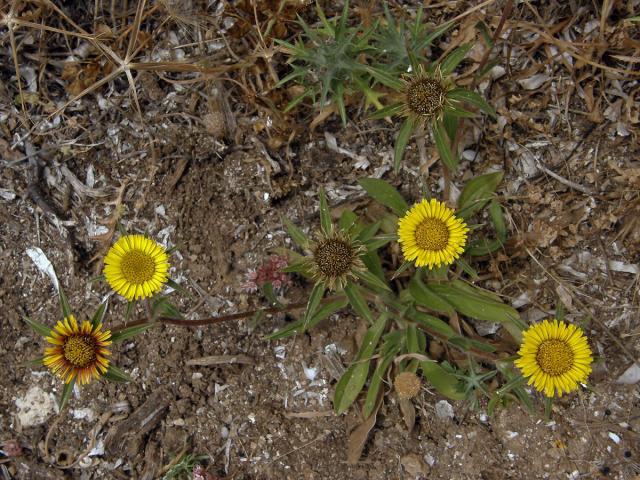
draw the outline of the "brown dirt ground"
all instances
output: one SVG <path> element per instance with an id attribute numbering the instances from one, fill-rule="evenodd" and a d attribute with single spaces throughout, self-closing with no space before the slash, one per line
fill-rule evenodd
<path id="1" fill-rule="evenodd" d="M 536 43 L 516 22 L 534 21 L 531 10 L 518 5 L 504 45 L 516 50 L 507 73 L 488 86 L 487 94 L 501 114 L 501 122 L 473 122 L 461 144 L 476 157 L 463 162 L 456 183 L 495 167 L 507 173 L 499 193 L 508 214 L 511 241 L 499 255 L 474 261 L 482 279 L 477 284 L 502 294 L 529 321 L 552 315 L 557 298 L 564 299 L 570 320 L 583 322 L 598 359 L 589 388 L 557 401 L 550 423 L 513 404 L 491 416 L 453 403 L 454 418 L 439 418 L 434 407 L 441 398 L 426 387 L 416 401 L 416 427 L 408 432 L 393 394 L 387 395 L 359 464 L 346 464 L 347 434 L 359 422 L 355 412 L 339 417 L 332 414 L 332 347 L 346 366 L 355 352 L 360 324 L 346 309 L 307 334 L 271 343 L 261 338 L 292 318 L 282 315 L 269 316 L 252 331 L 248 320 L 198 328 L 161 326 L 114 348 L 113 361 L 135 379 L 126 386 L 96 382 L 77 391 L 63 415 L 50 414 L 39 426 L 23 427 L 18 420 L 16 402 L 35 386 L 57 397 L 62 389 L 60 381 L 26 362 L 41 355 L 44 344 L 22 321 L 24 314 L 47 324 L 58 320 L 59 309 L 51 282 L 35 268 L 25 249 L 39 246 L 54 265 L 79 317 L 89 315 L 109 289 L 103 284 L 88 281 L 96 274 L 93 258 L 104 246 L 90 235 L 112 215 L 119 185 L 124 185 L 121 221 L 130 232 L 144 232 L 178 247 L 172 256 L 172 273 L 192 296 L 176 295 L 189 318 L 235 312 L 262 305 L 264 300 L 241 289 L 244 273 L 260 264 L 273 248 L 290 245 L 280 220 L 283 216 L 313 230 L 317 223 L 317 191 L 324 185 L 334 211 L 348 207 L 374 216 L 376 209 L 357 186 L 357 178 L 380 173 L 412 200 L 424 189 L 438 192 L 439 167 L 421 171 L 415 146 L 408 151 L 404 169 L 397 178 L 390 171 L 394 130 L 384 123 L 366 120 L 343 129 L 333 115 L 313 132 L 298 129 L 288 148 L 265 129 L 265 109 L 256 109 L 239 91 L 223 89 L 219 83 L 203 82 L 181 86 L 148 74 L 139 93 L 146 127 L 139 124 L 123 81 L 101 91 L 115 106 L 102 108 L 93 93 L 70 107 L 60 123 L 9 148 L 25 132 L 13 100 L 17 93 L 6 30 L 2 30 L 2 83 L 0 87 L 0 189 L 0 307 L 2 314 L 0 344 L 0 446 L 17 439 L 23 450 L 20 456 L 0 455 L 0 478 L 36 479 L 159 478 L 179 452 L 209 455 L 208 471 L 224 479 L 520 479 L 637 478 L 640 472 L 640 390 L 615 382 L 640 354 L 640 324 L 638 313 L 640 180 L 638 158 L 638 81 L 609 79 L 600 68 L 549 62 L 551 44 Z M 39 69 L 38 86 L 60 101 L 66 100 L 57 66 L 39 67 L 33 53 L 46 38 L 26 39 L 21 31 L 20 65 Z M 216 113 L 211 101 L 224 96 L 238 125 L 225 133 L 203 120 Z M 614 50 L 619 36 L 639 37 L 637 30 L 625 31 L 618 20 L 624 13 L 616 10 L 606 22 L 606 37 Z M 369 159 L 369 167 L 356 171 L 353 159 L 327 149 L 324 131 L 336 136 L 338 145 Z M 213 355 L 247 355 L 250 362 L 191 367 L 186 361 Z M 534 76 L 542 64 L 550 78 L 539 88 L 529 90 L 517 81 Z M 302 300 L 310 285 L 296 278 L 285 295 L 291 301 Z M 572 14 L 568 8 L 555 5 L 540 13 L 548 23 Z M 580 30 L 597 14 L 589 6 L 577 11 L 573 28 Z M 108 194 L 102 198 L 71 183 L 67 172 Z M 120 323 L 125 307 L 121 300 L 111 300 L 110 321 Z M 596 92 L 598 107 L 591 108 L 575 88 Z M 460 1 L 456 8 L 437 13 L 449 19 L 471 6 Z M 497 24 L 501 10 L 494 5 L 484 14 L 491 25 Z M 34 122 L 51 110 L 33 107 Z M 617 90 L 632 99 L 619 105 Z M 43 167 L 39 176 L 33 166 L 36 159 Z M 596 115 L 615 104 L 614 113 Z M 561 176 L 559 181 L 539 165 Z"/>

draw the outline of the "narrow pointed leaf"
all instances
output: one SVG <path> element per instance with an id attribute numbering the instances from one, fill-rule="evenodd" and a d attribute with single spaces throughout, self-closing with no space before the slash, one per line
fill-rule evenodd
<path id="1" fill-rule="evenodd" d="M 296 244 L 300 247 L 304 249 L 308 249 L 310 243 L 308 238 L 303 232 L 303 231 L 286 218 L 284 218 L 283 221 L 285 225 L 290 236 Z"/>
<path id="2" fill-rule="evenodd" d="M 91 323 L 94 328 L 98 326 L 99 324 L 103 322 L 105 314 L 106 314 L 108 303 L 108 299 L 107 299 L 101 303 L 95 312 L 91 320 Z"/>
<path id="3" fill-rule="evenodd" d="M 458 201 L 458 215 L 466 219 L 485 206 L 493 197 L 495 191 L 504 176 L 504 172 L 500 171 L 482 175 L 475 177 L 467 182 L 460 195 Z"/>
<path id="4" fill-rule="evenodd" d="M 407 203 L 399 192 L 391 185 L 387 182 L 383 180 L 375 178 L 364 178 L 357 181 L 367 193 L 368 195 L 381 204 L 390 208 L 401 217 L 408 209 Z"/>
<path id="5" fill-rule="evenodd" d="M 407 144 L 415 127 L 414 121 L 410 118 L 406 118 L 401 127 L 396 139 L 394 147 L 394 172 L 397 173 L 399 172 L 402 159 L 403 159 Z"/>
<path id="6" fill-rule="evenodd" d="M 465 102 L 477 108 L 486 113 L 495 119 L 497 115 L 493 107 L 490 106 L 482 96 L 475 92 L 462 88 L 457 88 L 447 92 L 447 98 L 461 102 Z"/>
<path id="7" fill-rule="evenodd" d="M 317 310 L 326 288 L 324 282 L 319 282 L 315 284 L 315 285 L 310 295 L 307 305 L 303 319 L 305 324 L 305 326 L 315 313 Z"/>
<path id="8" fill-rule="evenodd" d="M 341 378 L 336 386 L 334 397 L 334 409 L 337 414 L 345 412 L 358 396 L 365 384 L 368 374 L 371 358 L 377 347 L 380 338 L 386 326 L 388 318 L 386 314 L 382 314 L 378 319 L 375 324 L 368 329 L 363 339 L 361 347 L 354 361 Z"/>
<path id="9" fill-rule="evenodd" d="M 323 188 L 321 188 L 319 194 L 320 207 L 319 208 L 321 227 L 326 236 L 332 233 L 332 224 L 331 217 L 327 202 L 326 196 Z"/>
<path id="10" fill-rule="evenodd" d="M 428 361 L 424 361 L 419 363 L 423 374 L 423 375 L 433 386 L 439 393 L 453 400 L 462 400 L 465 398 L 465 394 L 458 387 L 458 379 L 453 375 L 444 370 L 437 362 Z"/>
<path id="11" fill-rule="evenodd" d="M 52 329 L 45 325 L 41 323 L 31 319 L 25 316 L 24 319 L 25 323 L 38 334 L 46 337 L 51 335 Z"/>
<path id="12" fill-rule="evenodd" d="M 426 285 L 420 278 L 418 273 L 411 280 L 409 286 L 409 292 L 417 304 L 427 307 L 434 311 L 442 313 L 451 314 L 454 310 L 451 304 L 441 296 L 436 293 L 431 287 L 431 285 Z"/>
<path id="13" fill-rule="evenodd" d="M 375 370 L 371 378 L 363 408 L 363 415 L 366 419 L 371 414 L 375 406 L 379 391 L 383 381 L 386 376 L 386 373 L 391 363 L 397 354 L 400 348 L 400 345 L 395 345 L 385 354 L 382 359 L 379 359 Z"/>
<path id="14" fill-rule="evenodd" d="M 131 377 L 122 370 L 117 367 L 113 365 L 109 365 L 107 372 L 101 376 L 108 381 L 119 383 L 127 383 L 132 381 Z"/>
<path id="15" fill-rule="evenodd" d="M 407 317 L 421 325 L 427 329 L 440 335 L 445 338 L 449 338 L 457 335 L 450 325 L 444 321 L 432 315 L 413 309 L 407 311 Z"/>
<path id="16" fill-rule="evenodd" d="M 151 323 L 146 323 L 146 324 L 129 327 L 123 329 L 113 333 L 111 337 L 111 341 L 115 343 L 120 342 L 135 336 L 148 330 L 155 325 Z"/>
<path id="17" fill-rule="evenodd" d="M 67 318 L 71 316 L 72 315 L 72 311 L 67 297 L 63 289 L 62 285 L 59 285 L 59 300 L 63 315 L 63 318 Z"/>
<path id="18" fill-rule="evenodd" d="M 507 238 L 507 229 L 502 208 L 500 204 L 494 198 L 490 202 L 488 211 L 490 217 L 498 238 L 502 242 L 506 242 Z"/>
<path id="19" fill-rule="evenodd" d="M 374 318 L 368 306 L 367 301 L 363 298 L 358 286 L 350 282 L 348 282 L 344 290 L 349 300 L 350 304 L 357 314 L 367 320 L 370 324 L 374 324 Z"/>
<path id="20" fill-rule="evenodd" d="M 468 43 L 462 45 L 449 54 L 440 64 L 440 69 L 444 77 L 452 73 L 455 69 L 462 61 L 473 45 L 472 43 Z"/>
<path id="21" fill-rule="evenodd" d="M 63 389 L 62 394 L 59 400 L 59 410 L 62 411 L 68 402 L 70 398 L 73 391 L 74 386 L 76 382 L 76 378 L 73 378 L 70 383 L 65 383 Z"/>
<path id="22" fill-rule="evenodd" d="M 385 107 L 371 114 L 370 117 L 372 119 L 380 119 L 397 115 L 402 111 L 403 107 L 403 103 L 395 103 Z"/>
<path id="23" fill-rule="evenodd" d="M 458 162 L 457 156 L 452 152 L 449 138 L 441 121 L 436 121 L 432 126 L 432 131 L 438 153 L 441 159 L 451 172 L 455 172 L 457 168 Z"/>
<path id="24" fill-rule="evenodd" d="M 391 290 L 387 283 L 385 282 L 376 275 L 372 273 L 368 270 L 364 271 L 360 270 L 355 272 L 357 277 L 364 281 L 366 283 L 373 287 L 388 291 L 390 292 Z"/>

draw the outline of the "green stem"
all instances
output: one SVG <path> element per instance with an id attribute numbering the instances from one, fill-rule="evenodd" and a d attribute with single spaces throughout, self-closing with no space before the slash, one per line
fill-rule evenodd
<path id="1" fill-rule="evenodd" d="M 546 422 L 551 420 L 552 407 L 553 399 L 554 398 L 545 396 L 544 406 L 545 418 Z"/>

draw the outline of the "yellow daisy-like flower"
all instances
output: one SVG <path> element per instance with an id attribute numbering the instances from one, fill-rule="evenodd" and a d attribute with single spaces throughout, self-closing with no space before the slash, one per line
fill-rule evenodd
<path id="1" fill-rule="evenodd" d="M 157 293 L 167 281 L 169 268 L 168 257 L 164 247 L 152 240 L 142 235 L 124 235 L 112 246 L 104 260 L 104 274 L 108 283 L 115 292 L 123 296 L 129 301 L 150 297 Z"/>
<path id="2" fill-rule="evenodd" d="M 85 321 L 79 326 L 74 316 L 70 315 L 63 320 L 58 322 L 46 340 L 55 346 L 46 348 L 43 362 L 54 374 L 63 379 L 66 383 L 70 383 L 75 377 L 80 385 L 87 384 L 93 377 L 97 378 L 107 372 L 109 361 L 106 357 L 111 353 L 106 347 L 112 343 L 110 331 L 101 331 L 102 327 L 101 322 L 94 327 L 89 321 Z"/>
<path id="3" fill-rule="evenodd" d="M 559 396 L 577 389 L 579 383 L 584 383 L 591 372 L 592 352 L 582 330 L 574 325 L 559 321 L 555 319 L 551 323 L 547 320 L 529 327 L 523 334 L 523 339 L 519 352 L 520 358 L 514 362 L 524 376 L 529 378 L 528 385 L 533 384 L 538 391 L 542 392 L 548 397 Z"/>
<path id="4" fill-rule="evenodd" d="M 398 221 L 398 235 L 404 256 L 407 261 L 414 261 L 417 267 L 427 266 L 432 268 L 451 264 L 464 250 L 468 228 L 463 220 L 455 216 L 454 211 L 441 202 L 434 199 L 428 201 L 424 199 L 417 203 Z"/>

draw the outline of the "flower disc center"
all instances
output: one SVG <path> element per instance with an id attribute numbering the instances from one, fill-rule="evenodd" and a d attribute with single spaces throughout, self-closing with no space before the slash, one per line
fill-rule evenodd
<path id="1" fill-rule="evenodd" d="M 553 376 L 559 376 L 569 371 L 573 365 L 574 356 L 571 348 L 566 342 L 555 339 L 550 339 L 542 342 L 539 347 L 536 356 L 536 360 L 541 370 L 547 374 Z"/>
<path id="2" fill-rule="evenodd" d="M 416 227 L 415 234 L 415 241 L 417 246 L 423 250 L 436 251 L 444 250 L 447 247 L 449 239 L 449 230 L 446 224 L 441 220 L 434 218 L 426 218 Z"/>
<path id="3" fill-rule="evenodd" d="M 409 110 L 418 115 L 425 116 L 431 116 L 437 113 L 443 107 L 445 96 L 445 90 L 442 84 L 437 80 L 430 78 L 418 78 L 409 84 L 406 91 L 406 100 Z"/>
<path id="4" fill-rule="evenodd" d="M 342 240 L 330 239 L 319 244 L 314 253 L 314 259 L 320 272 L 325 276 L 331 278 L 338 277 L 348 272 L 351 268 L 354 254 L 353 247 Z"/>
<path id="5" fill-rule="evenodd" d="M 122 257 L 121 266 L 122 274 L 127 281 L 133 284 L 141 284 L 152 279 L 155 273 L 155 263 L 153 257 L 139 250 L 130 250 Z"/>
<path id="6" fill-rule="evenodd" d="M 69 338 L 65 343 L 63 348 L 65 359 L 71 363 L 74 367 L 83 368 L 95 361 L 96 357 L 95 348 L 95 340 L 90 336 L 82 335 L 84 336 L 74 335 Z"/>

